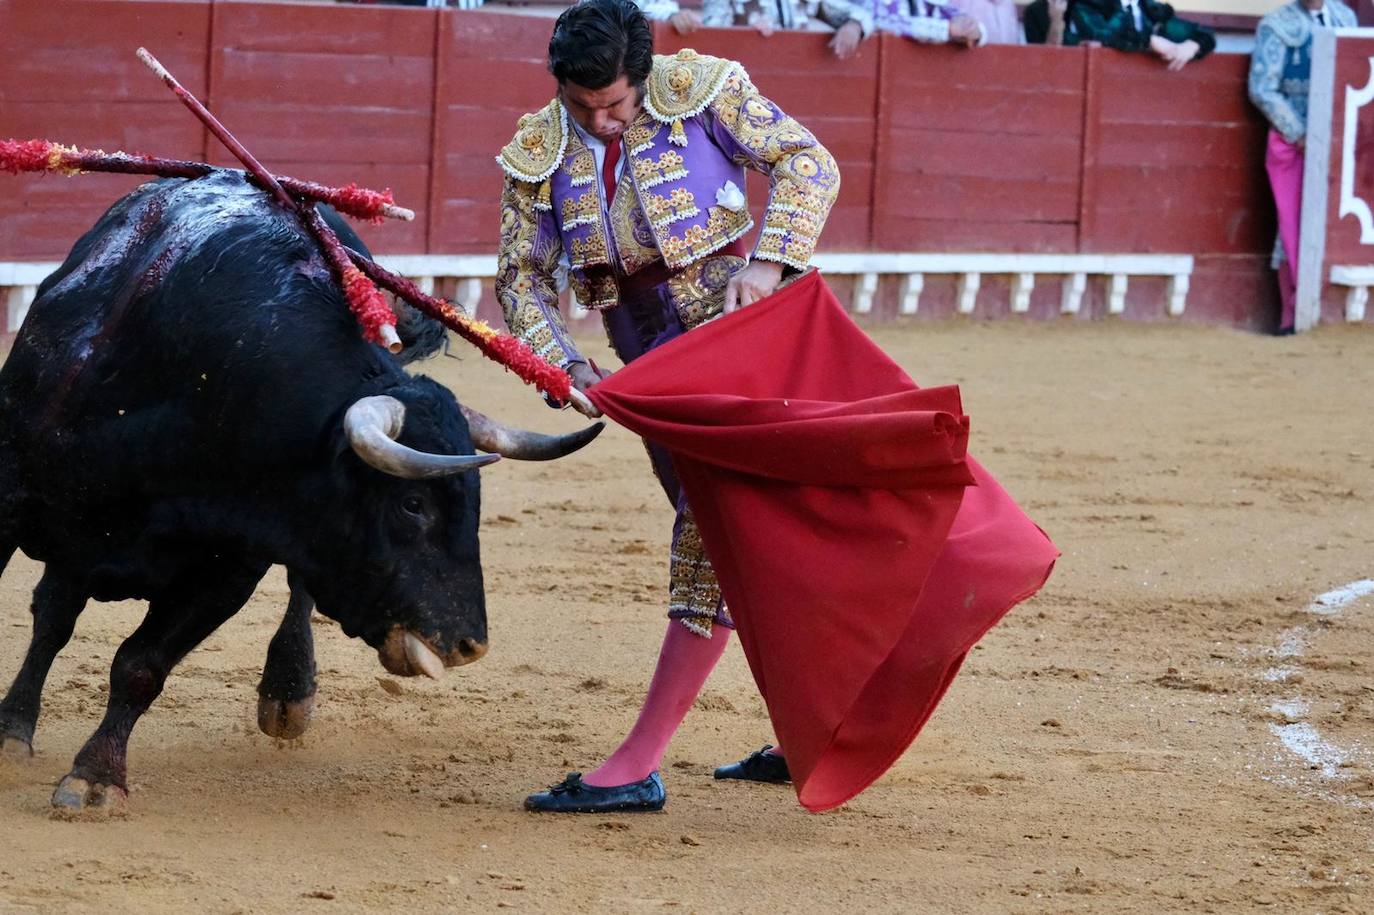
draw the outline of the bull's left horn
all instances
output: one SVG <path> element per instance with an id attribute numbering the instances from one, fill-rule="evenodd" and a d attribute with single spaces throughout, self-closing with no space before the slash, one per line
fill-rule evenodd
<path id="1" fill-rule="evenodd" d="M 405 408 L 402 402 L 388 394 L 361 398 L 349 407 L 344 418 L 345 433 L 354 452 L 367 464 L 387 474 L 406 479 L 422 479 L 445 476 L 479 468 L 499 459 L 499 454 L 473 455 L 441 455 L 415 450 L 396 441 L 403 427 Z"/>
<path id="2" fill-rule="evenodd" d="M 596 423 L 569 434 L 553 436 L 508 426 L 492 419 L 479 411 L 460 405 L 462 411 L 467 420 L 474 443 L 480 450 L 519 460 L 542 461 L 560 458 L 580 449 L 597 437 L 604 427 L 604 423 Z"/>

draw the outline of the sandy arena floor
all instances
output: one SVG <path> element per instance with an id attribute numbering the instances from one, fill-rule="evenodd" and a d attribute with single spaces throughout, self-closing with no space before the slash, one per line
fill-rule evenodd
<path id="1" fill-rule="evenodd" d="M 1338 327 L 1283 341 L 1229 330 L 1110 323 L 1025 325 L 1006 323 L 885 326 L 874 334 L 922 383 L 962 383 L 976 452 L 1065 553 L 1043 594 L 1015 611 L 981 643 L 923 735 L 885 779 L 840 811 L 809 816 L 786 789 L 713 782 L 709 772 L 772 736 L 740 651 L 733 645 L 664 761 L 670 804 L 663 814 L 540 819 L 519 809 L 524 794 L 599 760 L 631 723 L 662 632 L 669 515 L 633 436 L 613 428 L 588 450 L 556 465 L 503 464 L 485 471 L 483 534 L 492 652 L 440 682 L 390 681 L 371 651 L 317 616 L 321 688 L 313 729 L 302 741 L 280 746 L 256 732 L 255 689 L 267 644 L 286 602 L 285 576 L 273 573 L 247 608 L 179 667 L 131 742 L 132 811 L 122 820 L 70 823 L 49 818 L 48 794 L 101 714 L 111 656 L 142 614 L 139 604 L 92 605 L 53 671 L 31 764 L 0 764 L 0 912 L 317 912 L 376 910 L 963 912 L 1374 912 L 1374 594 L 1309 612 L 1315 596 L 1374 576 L 1374 329 Z M 475 405 L 509 420 L 553 430 L 576 423 L 466 351 L 426 366 Z M 28 596 L 40 569 L 18 556 L 0 582 L 0 678 L 9 682 L 28 642 Z"/>

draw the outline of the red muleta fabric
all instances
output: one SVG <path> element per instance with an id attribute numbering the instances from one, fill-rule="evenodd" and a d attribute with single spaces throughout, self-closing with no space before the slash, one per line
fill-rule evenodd
<path id="1" fill-rule="evenodd" d="M 670 449 L 804 808 L 817 812 L 841 805 L 878 779 L 908 747 L 934 710 L 973 644 L 1015 604 L 1035 593 L 1047 578 L 1059 552 L 986 471 L 966 455 L 968 427 L 956 387 L 921 389 L 850 320 L 820 275 L 812 273 L 781 291 L 652 351 L 591 389 L 588 395 L 607 416 Z"/>

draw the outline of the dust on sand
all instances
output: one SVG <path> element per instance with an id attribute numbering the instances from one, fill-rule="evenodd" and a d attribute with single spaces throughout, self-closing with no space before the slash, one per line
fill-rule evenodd
<path id="1" fill-rule="evenodd" d="M 1213 912 L 1374 910 L 1371 825 L 1374 815 L 1374 596 L 1359 597 L 1327 615 L 1307 612 L 1313 596 L 1374 575 L 1374 332 L 1342 326 L 1283 340 L 1218 329 L 1109 323 L 1028 325 L 1008 323 L 883 326 L 874 335 L 923 384 L 962 383 L 976 452 L 1065 552 L 1045 592 L 1013 612 L 976 650 L 922 737 L 884 779 L 840 811 L 806 815 L 788 789 L 713 782 L 710 769 L 754 749 L 772 736 L 740 651 L 732 647 L 664 761 L 671 801 L 663 814 L 550 818 L 521 811 L 524 794 L 598 761 L 631 724 L 663 630 L 669 514 L 636 438 L 615 428 L 584 452 L 554 465 L 505 463 L 485 470 L 483 543 L 493 650 L 483 661 L 436 682 L 389 682 L 372 652 L 317 617 L 321 691 L 312 731 L 283 747 L 256 732 L 254 691 L 267 643 L 287 601 L 284 576 L 273 573 L 246 609 L 183 663 L 133 737 L 131 815 L 98 823 L 51 819 L 47 796 L 101 713 L 110 658 L 142 614 L 140 604 L 93 605 L 52 672 L 33 762 L 0 764 L 0 910 L 182 912 L 516 909 L 536 911 L 666 911 Z M 511 377 L 465 352 L 423 366 L 481 409 L 540 429 L 571 429 L 577 418 L 550 411 Z M 18 556 L 0 583 L 0 672 L 16 672 L 28 635 L 27 601 L 39 568 Z"/>

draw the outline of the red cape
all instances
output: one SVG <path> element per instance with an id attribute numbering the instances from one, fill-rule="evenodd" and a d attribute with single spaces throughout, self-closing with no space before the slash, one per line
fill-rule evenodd
<path id="1" fill-rule="evenodd" d="M 587 392 L 605 415 L 670 450 L 788 764 L 800 803 L 816 812 L 850 800 L 885 772 L 910 744 L 933 711 L 973 644 L 1014 605 L 1040 589 L 1058 554 L 1054 546 L 966 451 L 968 428 L 956 387 L 921 389 L 850 320 L 818 273 L 744 309 L 718 319 L 644 355 Z"/>

